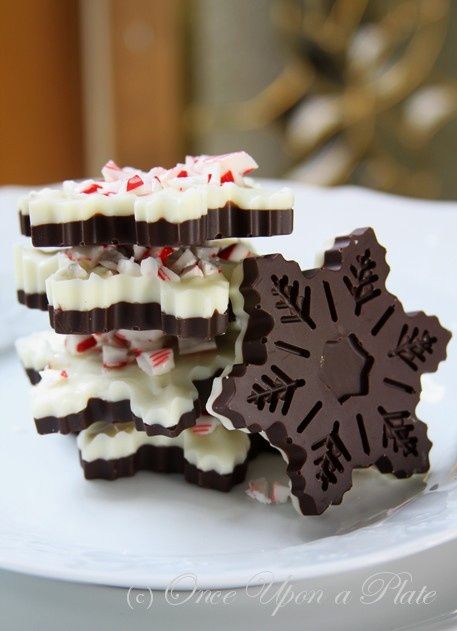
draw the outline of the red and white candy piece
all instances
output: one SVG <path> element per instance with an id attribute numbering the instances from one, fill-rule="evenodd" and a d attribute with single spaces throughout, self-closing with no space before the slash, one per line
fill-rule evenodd
<path id="1" fill-rule="evenodd" d="M 151 247 L 141 246 L 135 244 L 133 247 L 134 257 L 135 261 L 139 262 L 146 258 L 150 256 L 151 251 Z"/>
<path id="2" fill-rule="evenodd" d="M 113 160 L 109 160 L 104 166 L 101 170 L 103 176 L 106 182 L 112 182 L 121 179 L 122 175 L 122 170 Z"/>
<path id="3" fill-rule="evenodd" d="M 97 341 L 98 347 L 110 346 L 124 348 L 129 348 L 129 343 L 118 333 L 120 332 L 116 330 L 105 333 L 94 333 L 93 336 Z"/>
<path id="4" fill-rule="evenodd" d="M 199 266 L 202 272 L 202 274 L 206 277 L 221 273 L 218 267 L 212 263 L 208 261 L 204 260 L 200 260 L 199 262 Z"/>
<path id="5" fill-rule="evenodd" d="M 263 504 L 278 504 L 287 502 L 290 495 L 289 487 L 277 481 L 271 482 L 271 489 L 269 481 L 265 478 L 259 478 L 248 482 L 248 488 L 244 491 L 249 497 Z"/>
<path id="6" fill-rule="evenodd" d="M 83 182 L 79 191 L 81 193 L 87 194 L 91 194 L 99 192 L 101 192 L 102 186 L 103 185 L 93 181 Z"/>
<path id="7" fill-rule="evenodd" d="M 173 247 L 169 246 L 164 246 L 155 252 L 155 256 L 160 259 L 162 265 L 167 265 L 167 261 L 169 257 L 174 251 Z"/>
<path id="8" fill-rule="evenodd" d="M 163 348 L 158 350 L 150 352 L 144 352 L 138 355 L 136 358 L 138 365 L 145 373 L 151 376 L 156 376 L 164 374 L 171 371 L 175 367 L 174 358 L 174 354 L 172 348 Z"/>
<path id="9" fill-rule="evenodd" d="M 190 249 L 186 249 L 171 265 L 173 271 L 179 274 L 186 268 L 189 268 L 197 263 L 197 259 L 193 253 Z"/>
<path id="10" fill-rule="evenodd" d="M 252 254 L 249 249 L 244 243 L 233 243 L 224 248 L 219 251 L 218 256 L 220 259 L 232 262 L 241 262 Z"/>
<path id="11" fill-rule="evenodd" d="M 125 367 L 129 362 L 129 353 L 128 348 L 103 345 L 102 350 L 102 357 L 103 367 L 109 369 L 117 369 Z"/>
<path id="12" fill-rule="evenodd" d="M 179 282 L 180 280 L 180 276 L 168 268 L 162 265 L 161 267 L 160 265 L 158 272 L 158 276 L 161 280 L 169 282 Z"/>
<path id="13" fill-rule="evenodd" d="M 268 481 L 264 478 L 257 478 L 259 479 L 252 480 L 248 482 L 248 487 L 245 491 L 250 498 L 254 499 L 260 503 L 265 504 L 271 504 L 271 499 L 269 495 L 269 486 Z"/>
<path id="14" fill-rule="evenodd" d="M 116 333 L 119 338 L 124 340 L 129 347 L 130 350 L 136 357 L 143 352 L 156 350 L 162 347 L 165 337 L 162 331 L 158 330 L 137 331 L 125 330 L 118 330 Z"/>
<path id="15" fill-rule="evenodd" d="M 143 259 L 140 264 L 140 269 L 141 275 L 151 278 L 157 278 L 159 271 L 159 264 L 155 258 L 150 256 Z"/>
<path id="16" fill-rule="evenodd" d="M 215 430 L 219 423 L 219 421 L 212 416 L 208 415 L 201 415 L 197 420 L 195 425 L 191 427 L 191 431 L 195 434 L 200 435 L 209 435 Z"/>
<path id="17" fill-rule="evenodd" d="M 221 247 L 211 246 L 197 246 L 194 250 L 198 259 L 208 261 L 208 260 L 216 258 Z"/>
<path id="18" fill-rule="evenodd" d="M 123 259 L 119 260 L 118 265 L 118 269 L 119 273 L 122 273 L 131 276 L 137 277 L 141 276 L 141 268 L 139 264 L 134 261 L 133 257 L 130 259 Z"/>
<path id="19" fill-rule="evenodd" d="M 127 180 L 126 187 L 126 191 L 129 192 L 138 188 L 144 185 L 144 182 L 142 178 L 137 174 L 134 175 Z"/>
<path id="20" fill-rule="evenodd" d="M 184 280 L 188 279 L 197 278 L 203 278 L 204 274 L 202 270 L 196 262 L 195 264 L 191 265 L 183 270 L 182 270 L 180 274 L 180 278 Z"/>
<path id="21" fill-rule="evenodd" d="M 279 504 L 286 503 L 290 496 L 290 489 L 288 485 L 275 481 L 272 484 L 270 496 L 272 504 Z"/>
<path id="22" fill-rule="evenodd" d="M 65 338 L 65 349 L 72 355 L 78 355 L 86 352 L 90 350 L 94 350 L 97 346 L 97 339 L 92 335 L 67 335 Z"/>
<path id="23" fill-rule="evenodd" d="M 184 164 L 179 164 L 168 170 L 161 167 L 155 167 L 146 172 L 129 167 L 120 168 L 112 159 L 106 163 L 102 169 L 103 179 L 98 181 L 91 179 L 78 184 L 71 182 L 65 183 L 65 191 L 71 194 L 75 192 L 88 195 L 95 194 L 112 195 L 126 193 L 132 193 L 136 195 L 146 195 L 167 187 L 183 190 L 192 186 L 199 186 L 209 183 L 213 185 L 221 185 L 232 182 L 239 185 L 244 185 L 243 177 L 257 168 L 257 164 L 250 155 L 243 151 L 213 156 L 187 156 Z"/>
<path id="24" fill-rule="evenodd" d="M 126 256 L 121 252 L 117 249 L 112 247 L 105 247 L 102 252 L 99 259 L 99 265 L 100 265 L 110 270 L 117 272 L 119 271 L 119 264 L 121 260 L 128 260 Z"/>

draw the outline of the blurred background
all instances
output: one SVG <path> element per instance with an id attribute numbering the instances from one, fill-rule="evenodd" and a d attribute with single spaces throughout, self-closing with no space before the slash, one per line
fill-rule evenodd
<path id="1" fill-rule="evenodd" d="M 312 184 L 335 185 L 350 183 L 410 196 L 450 199 L 457 198 L 457 170 L 455 156 L 457 133 L 457 2 L 453 0 L 14 0 L 0 0 L 0 68 L 2 88 L 0 95 L 0 184 L 37 184 L 97 174 L 107 158 L 148 169 L 157 164 L 170 167 L 188 153 L 217 153 L 245 148 L 261 164 L 260 176 L 286 176 Z"/>

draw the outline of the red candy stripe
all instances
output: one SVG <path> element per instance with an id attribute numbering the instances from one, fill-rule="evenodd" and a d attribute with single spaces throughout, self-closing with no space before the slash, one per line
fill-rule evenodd
<path id="1" fill-rule="evenodd" d="M 144 183 L 143 179 L 138 175 L 133 176 L 127 180 L 127 184 L 126 189 L 128 192 L 137 188 L 143 185 Z"/>
<path id="2" fill-rule="evenodd" d="M 230 182 L 234 182 L 234 179 L 233 174 L 231 170 L 226 171 L 221 177 L 220 182 L 221 180 L 221 184 L 223 183 Z"/>
<path id="3" fill-rule="evenodd" d="M 76 349 L 77 353 L 82 353 L 97 345 L 97 340 L 92 336 L 90 336 L 77 344 Z"/>
<path id="4" fill-rule="evenodd" d="M 150 354 L 150 358 L 154 367 L 159 366 L 167 362 L 172 352 L 171 350 L 167 348 L 168 349 L 162 349 L 153 353 Z"/>
<path id="5" fill-rule="evenodd" d="M 228 260 L 230 256 L 237 244 L 231 244 L 225 248 L 220 251 L 219 250 L 218 257 L 223 260 Z"/>
<path id="6" fill-rule="evenodd" d="M 90 184 L 80 191 L 83 193 L 88 194 L 89 194 L 97 192 L 101 187 L 102 189 L 101 185 L 94 182 L 95 183 Z"/>
<path id="7" fill-rule="evenodd" d="M 169 246 L 165 246 L 160 250 L 159 254 L 159 258 L 160 258 L 163 265 L 165 265 L 168 258 L 173 252 L 173 248 Z"/>

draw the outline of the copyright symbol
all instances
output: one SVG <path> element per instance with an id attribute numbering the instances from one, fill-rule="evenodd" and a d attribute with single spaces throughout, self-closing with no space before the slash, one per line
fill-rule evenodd
<path id="1" fill-rule="evenodd" d="M 140 609 L 144 609 L 149 610 L 153 603 L 153 594 L 151 589 L 147 588 L 144 590 L 140 590 L 130 587 L 127 593 L 127 604 L 131 610 Z"/>

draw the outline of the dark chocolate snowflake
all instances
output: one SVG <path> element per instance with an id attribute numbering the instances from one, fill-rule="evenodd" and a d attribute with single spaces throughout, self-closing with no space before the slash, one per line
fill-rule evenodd
<path id="1" fill-rule="evenodd" d="M 247 259 L 243 263 L 243 280 L 240 287 L 248 320 L 243 342 L 243 363 L 234 366 L 229 375 L 222 380 L 222 391 L 213 403 L 213 411 L 228 418 L 235 428 L 246 428 L 251 432 L 263 432 L 271 444 L 281 450 L 287 459 L 292 492 L 303 514 L 319 514 L 332 504 L 340 503 L 345 492 L 351 487 L 353 468 L 374 465 L 383 473 L 391 472 L 399 478 L 426 471 L 429 467 L 428 454 L 431 446 L 425 424 L 416 418 L 415 410 L 420 398 L 422 373 L 434 372 L 445 357 L 450 334 L 441 326 L 437 318 L 420 312 L 406 314 L 398 299 L 387 291 L 385 282 L 389 272 L 384 249 L 377 241 L 373 229 L 362 229 L 335 240 L 333 248 L 326 252 L 322 269 L 302 272 L 297 263 L 286 260 L 278 254 Z"/>

